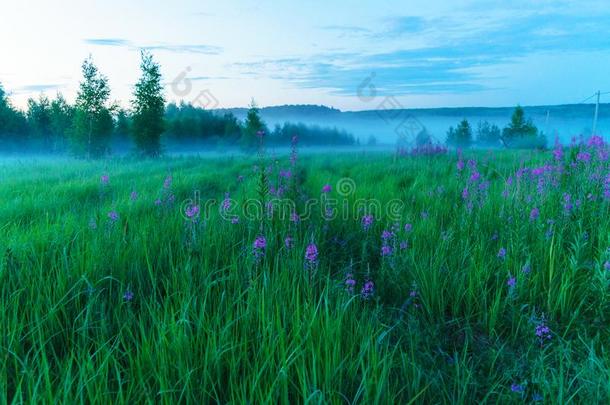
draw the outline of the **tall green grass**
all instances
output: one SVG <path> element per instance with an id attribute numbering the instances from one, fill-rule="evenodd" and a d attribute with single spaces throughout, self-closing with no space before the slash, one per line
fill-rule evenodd
<path id="1" fill-rule="evenodd" d="M 609 274 L 603 264 L 610 259 L 610 221 L 607 201 L 586 199 L 586 194 L 600 191 L 583 174 L 563 177 L 562 183 L 539 194 L 531 184 L 503 198 L 506 179 L 522 165 L 540 165 L 550 157 L 540 153 L 472 153 L 489 188 L 483 203 L 469 211 L 461 195 L 467 179 L 456 171 L 455 156 L 397 158 L 379 154 L 299 157 L 295 181 L 297 206 L 319 195 L 323 184 L 334 186 L 328 197 L 343 198 L 334 187 L 339 179 L 352 178 L 357 188 L 346 197 L 351 207 L 357 199 L 403 200 L 397 221 L 380 216 L 366 232 L 359 219 L 324 221 L 319 206 L 312 217 L 295 225 L 287 219 L 241 220 L 236 225 L 221 218 L 217 209 L 194 225 L 185 218 L 179 207 L 198 190 L 202 199 L 223 200 L 227 191 L 238 204 L 259 194 L 261 164 L 273 166 L 269 177 L 276 180 L 278 169 L 289 166 L 288 157 L 206 159 L 170 158 L 157 161 L 29 161 L 5 163 L 0 167 L 0 277 L 1 300 L 0 384 L 5 402 L 166 403 L 293 403 L 518 403 L 540 399 L 546 403 L 604 403 L 610 401 Z M 399 221 L 391 257 L 381 257 L 381 232 Z M 562 193 L 584 198 L 580 207 L 570 214 L 563 213 Z M 312 242 L 319 248 L 319 261 L 313 268 L 304 261 L 305 247 Z M 268 246 L 261 260 L 253 258 L 252 243 L 263 232 Z M 543 317 L 553 336 L 541 342 L 534 332 Z M 365 280 L 375 281 L 375 294 L 366 301 L 359 294 Z M 346 293 L 346 274 L 352 274 L 357 283 L 354 294 Z M 175 203 L 154 204 L 171 193 L 175 194 Z M 530 208 L 540 208 L 540 219 L 530 220 Z M 171 190 L 163 190 L 164 179 L 172 174 Z M 283 244 L 285 236 L 295 237 L 291 250 Z M 120 217 L 114 224 L 106 214 L 115 210 Z M 101 185 L 100 175 L 109 174 L 109 185 Z M 505 259 L 498 258 L 499 248 L 507 249 Z M 123 298 L 127 291 L 133 292 L 133 300 Z M 514 288 L 507 284 L 515 276 Z"/>

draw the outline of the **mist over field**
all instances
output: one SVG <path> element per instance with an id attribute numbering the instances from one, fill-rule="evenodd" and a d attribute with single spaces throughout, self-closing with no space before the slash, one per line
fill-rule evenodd
<path id="1" fill-rule="evenodd" d="M 472 107 L 456 108 L 410 109 L 386 111 L 379 109 L 360 111 L 343 111 L 322 106 L 279 106 L 261 108 L 261 115 L 271 127 L 289 121 L 344 129 L 358 137 L 364 144 L 370 136 L 375 136 L 380 143 L 393 144 L 397 141 L 397 130 L 404 119 L 414 118 L 438 140 L 444 143 L 448 127 L 455 126 L 465 117 L 475 128 L 479 122 L 486 121 L 501 128 L 509 122 L 514 107 L 496 108 Z M 591 136 L 595 108 L 595 104 L 578 104 L 576 105 L 560 105 L 524 107 L 527 116 L 531 118 L 536 126 L 546 134 L 552 143 L 557 136 L 562 143 L 569 143 L 573 137 Z M 600 104 L 597 131 L 600 135 L 610 134 L 610 104 Z M 229 109 L 239 118 L 245 118 L 247 109 Z M 380 96 L 379 101 L 384 101 Z"/>

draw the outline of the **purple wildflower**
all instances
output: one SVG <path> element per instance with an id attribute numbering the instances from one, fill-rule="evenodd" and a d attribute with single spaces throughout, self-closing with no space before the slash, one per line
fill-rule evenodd
<path id="1" fill-rule="evenodd" d="M 507 251 L 506 250 L 506 249 L 502 247 L 502 248 L 499 249 L 497 256 L 500 259 L 504 260 L 506 256 Z"/>
<path id="2" fill-rule="evenodd" d="M 186 207 L 185 214 L 186 215 L 188 219 L 194 220 L 198 217 L 200 212 L 200 208 L 199 205 L 190 205 Z"/>
<path id="3" fill-rule="evenodd" d="M 404 231 L 406 232 L 410 232 L 412 229 L 412 224 L 408 223 L 407 222 L 404 226 Z"/>
<path id="4" fill-rule="evenodd" d="M 172 181 L 173 179 L 171 175 L 169 175 L 165 178 L 164 182 L 164 186 L 163 184 L 164 189 L 169 189 L 171 187 Z"/>
<path id="5" fill-rule="evenodd" d="M 511 391 L 517 393 L 523 393 L 525 390 L 524 386 L 519 384 L 514 383 L 512 384 L 511 385 Z"/>
<path id="6" fill-rule="evenodd" d="M 105 174 L 103 174 L 100 178 L 101 184 L 103 185 L 107 185 L 109 182 L 109 175 Z"/>
<path id="7" fill-rule="evenodd" d="M 294 245 L 294 238 L 290 236 L 286 236 L 285 241 L 284 239 L 284 244 L 287 249 L 291 249 Z"/>
<path id="8" fill-rule="evenodd" d="M 125 291 L 123 295 L 123 299 L 124 301 L 129 302 L 133 300 L 134 296 L 133 292 L 128 289 L 128 290 Z"/>
<path id="9" fill-rule="evenodd" d="M 332 189 L 332 187 L 328 184 L 327 184 L 322 187 L 322 192 L 325 193 L 330 193 Z"/>
<path id="10" fill-rule="evenodd" d="M 313 243 L 311 243 L 307 246 L 305 254 L 305 259 L 310 263 L 314 263 L 317 261 L 318 257 L 318 251 L 317 246 Z"/>
<path id="11" fill-rule="evenodd" d="M 390 256 L 392 253 L 392 249 L 390 246 L 386 245 L 383 245 L 381 249 L 381 256 Z"/>
<path id="12" fill-rule="evenodd" d="M 361 290 L 361 295 L 362 299 L 367 300 L 371 298 L 374 293 L 375 287 L 373 281 L 369 280 L 363 286 Z"/>
<path id="13" fill-rule="evenodd" d="M 604 268 L 606 271 L 610 271 L 610 261 L 606 261 L 604 264 Z"/>
<path id="14" fill-rule="evenodd" d="M 136 201 L 138 199 L 138 195 L 137 191 L 133 190 L 135 191 L 132 191 L 130 195 L 130 199 L 133 201 Z"/>
<path id="15" fill-rule="evenodd" d="M 355 289 L 356 281 L 351 273 L 350 273 L 346 275 L 345 284 L 345 289 L 349 294 L 353 294 Z"/>
<path id="16" fill-rule="evenodd" d="M 387 230 L 384 230 L 382 233 L 381 237 L 383 240 L 387 240 L 392 238 L 394 236 L 392 232 Z"/>
<path id="17" fill-rule="evenodd" d="M 255 240 L 253 244 L 254 249 L 263 250 L 265 249 L 267 245 L 266 240 L 264 236 L 258 236 Z"/>
<path id="18" fill-rule="evenodd" d="M 514 288 L 516 284 L 516 278 L 512 276 L 510 276 L 507 282 L 508 287 L 510 288 Z"/>
<path id="19" fill-rule="evenodd" d="M 256 260 L 260 259 L 264 254 L 267 244 L 265 237 L 261 235 L 256 238 L 253 244 L 253 253 Z"/>
<path id="20" fill-rule="evenodd" d="M 111 222 L 115 222 L 119 219 L 119 215 L 115 210 L 108 212 L 108 214 L 107 215 Z"/>
<path id="21" fill-rule="evenodd" d="M 292 212 L 290 217 L 290 221 L 294 223 L 296 223 L 300 222 L 300 217 L 296 212 Z"/>
<path id="22" fill-rule="evenodd" d="M 370 215 L 365 215 L 362 219 L 362 226 L 365 231 L 368 231 L 373 223 L 374 219 L 374 217 L 373 216 L 369 214 Z"/>
<path id="23" fill-rule="evenodd" d="M 539 218 L 540 213 L 539 208 L 535 207 L 530 211 L 530 220 L 533 221 L 534 221 Z"/>

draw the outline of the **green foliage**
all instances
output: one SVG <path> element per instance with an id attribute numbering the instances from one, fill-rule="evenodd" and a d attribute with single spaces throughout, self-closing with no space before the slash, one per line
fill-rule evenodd
<path id="1" fill-rule="evenodd" d="M 171 103 L 166 108 L 165 118 L 167 125 L 166 135 L 168 140 L 177 143 L 187 143 L 191 144 L 196 143 L 218 143 L 226 145 L 234 144 L 239 139 L 241 130 L 240 124 L 234 115 L 230 113 L 220 114 L 201 108 L 196 107 L 191 104 L 182 103 L 178 105 Z"/>
<path id="2" fill-rule="evenodd" d="M 535 148 L 544 148 L 546 145 L 546 138 L 543 134 L 539 134 L 538 128 L 533 123 L 531 119 L 526 119 L 524 110 L 521 106 L 517 106 L 515 109 L 511 118 L 511 122 L 503 129 L 501 141 L 508 147 L 526 149 Z"/>
<path id="3" fill-rule="evenodd" d="M 499 127 L 486 121 L 483 121 L 478 123 L 476 139 L 476 143 L 480 146 L 495 147 L 501 146 L 501 131 Z"/>
<path id="4" fill-rule="evenodd" d="M 133 116 L 132 132 L 136 146 L 141 153 L 147 156 L 158 156 L 161 151 L 161 135 L 165 128 L 164 121 L 165 99 L 163 95 L 163 87 L 161 81 L 162 78 L 159 65 L 153 61 L 152 55 L 142 50 L 141 57 L 141 66 L 142 75 L 135 87 L 134 98 L 132 102 Z"/>
<path id="5" fill-rule="evenodd" d="M 271 144 L 287 146 L 291 144 L 292 136 L 298 136 L 299 142 L 302 146 L 313 145 L 354 145 L 356 141 L 353 135 L 344 130 L 340 130 L 336 128 L 326 128 L 315 125 L 308 125 L 300 123 L 296 124 L 292 123 L 285 123 L 282 125 L 277 125 L 268 137 L 265 142 Z"/>
<path id="6" fill-rule="evenodd" d="M 259 110 L 254 100 L 252 100 L 244 124 L 240 141 L 241 145 L 244 149 L 249 149 L 251 150 L 257 147 L 260 141 L 261 136 L 268 135 L 269 132 L 265 124 L 261 119 Z"/>
<path id="7" fill-rule="evenodd" d="M 67 148 L 66 139 L 70 131 L 74 117 L 74 107 L 68 104 L 62 94 L 57 94 L 56 98 L 51 101 L 50 110 L 50 130 L 52 142 L 51 150 L 54 152 L 63 151 Z"/>
<path id="8" fill-rule="evenodd" d="M 447 145 L 459 148 L 467 148 L 471 146 L 472 142 L 472 129 L 469 123 L 466 119 L 463 119 L 457 127 L 457 128 L 450 127 L 447 133 L 447 137 L 446 142 Z"/>
<path id="9" fill-rule="evenodd" d="M 8 149 L 16 147 L 23 147 L 23 146 L 27 140 L 29 130 L 26 117 L 23 113 L 12 106 L 2 85 L 0 83 L 0 146 L 4 149 Z"/>
<path id="10" fill-rule="evenodd" d="M 113 129 L 113 122 L 110 108 L 107 106 L 110 95 L 107 78 L 100 73 L 90 57 L 83 62 L 82 69 L 83 79 L 80 85 L 76 101 L 75 113 L 71 137 L 71 148 L 73 153 L 78 156 L 92 158 L 100 158 L 109 152 L 109 143 Z"/>

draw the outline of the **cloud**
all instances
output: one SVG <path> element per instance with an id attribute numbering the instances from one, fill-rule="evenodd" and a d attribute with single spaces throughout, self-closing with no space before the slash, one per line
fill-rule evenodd
<path id="1" fill-rule="evenodd" d="M 119 38 L 94 38 L 92 39 L 85 39 L 84 42 L 90 45 L 99 46 L 126 47 L 133 50 L 144 49 L 154 51 L 161 51 L 179 53 L 205 54 L 208 55 L 216 55 L 222 53 L 222 48 L 215 46 L 204 44 L 163 44 L 141 45 L 135 44 L 128 40 Z"/>
<path id="2" fill-rule="evenodd" d="M 200 44 L 193 45 L 148 45 L 139 47 L 142 49 L 152 50 L 156 50 L 179 53 L 190 53 L 212 55 L 217 55 L 222 52 L 222 48 L 215 46 Z"/>
<path id="3" fill-rule="evenodd" d="M 91 45 L 106 46 L 121 46 L 119 47 L 127 46 L 131 46 L 130 42 L 124 39 L 116 38 L 99 38 L 95 39 L 85 39 L 84 42 Z"/>
<path id="4" fill-rule="evenodd" d="M 333 94 L 355 95 L 360 84 L 374 72 L 374 85 L 385 94 L 390 95 L 443 93 L 448 94 L 460 94 L 495 89 L 494 84 L 489 79 L 497 65 L 516 63 L 531 55 L 550 53 L 610 51 L 610 38 L 606 34 L 610 21 L 609 14 L 583 15 L 561 13 L 554 11 L 525 11 L 521 13 L 504 11 L 496 13 L 458 15 L 429 19 L 411 16 L 389 18 L 379 30 L 370 34 L 371 49 L 387 46 L 386 50 L 362 54 L 340 52 L 288 58 L 270 59 L 248 63 L 239 63 L 232 65 L 243 74 L 289 81 L 299 87 L 311 89 L 324 89 Z M 326 28 L 358 33 L 367 33 L 365 28 L 343 26 L 327 26 Z M 419 40 L 412 42 L 408 48 L 399 40 L 404 34 Z M 381 37 L 388 40 L 380 42 Z"/>
<path id="5" fill-rule="evenodd" d="M 34 84 L 26 85 L 16 88 L 15 93 L 19 94 L 30 93 L 38 93 L 50 91 L 57 91 L 68 86 L 65 84 L 48 83 L 50 84 Z"/>

